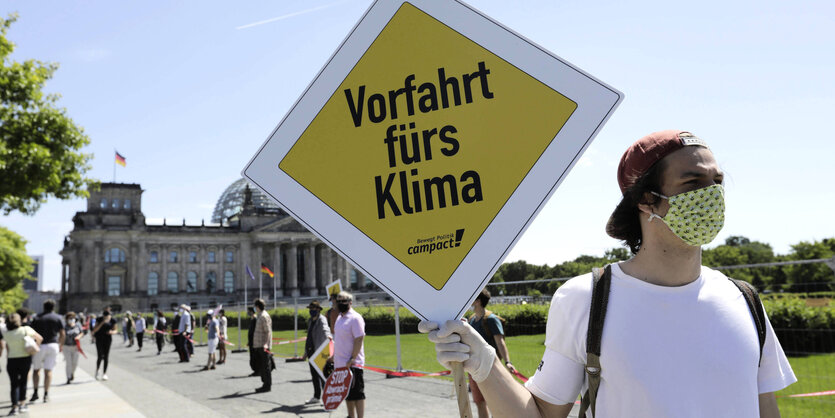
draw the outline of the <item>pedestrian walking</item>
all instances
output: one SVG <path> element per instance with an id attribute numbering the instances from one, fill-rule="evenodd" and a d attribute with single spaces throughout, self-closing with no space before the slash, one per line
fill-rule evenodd
<path id="1" fill-rule="evenodd" d="M 491 411 L 498 416 L 566 417 L 583 389 L 580 415 L 646 417 L 676 416 L 721 417 L 780 417 L 774 393 L 797 380 L 753 288 L 745 282 L 733 281 L 722 273 L 702 265 L 701 248 L 714 240 L 724 224 L 724 175 L 706 142 L 688 132 L 669 130 L 650 134 L 633 143 L 621 157 L 616 177 L 623 197 L 608 220 L 605 231 L 613 238 L 624 241 L 635 257 L 571 279 L 556 289 L 546 323 L 545 351 L 534 376 L 521 387 L 500 362 L 491 346 L 467 323 L 452 320 L 441 324 L 423 321 L 418 326 L 436 345 L 438 362 L 449 368 L 451 362 L 461 362 L 481 389 Z"/>
<path id="2" fill-rule="evenodd" d="M 161 355 L 162 349 L 165 343 L 165 333 L 167 332 L 166 321 L 167 321 L 161 310 L 156 310 L 154 317 L 154 336 L 158 350 L 157 355 Z"/>
<path id="3" fill-rule="evenodd" d="M 194 352 L 193 339 L 194 332 L 196 328 L 196 319 L 195 315 L 191 314 L 190 310 L 190 306 L 186 305 L 186 308 L 190 315 L 190 326 L 189 330 L 186 335 L 186 340 L 185 342 L 188 354 L 189 360 L 193 356 Z"/>
<path id="4" fill-rule="evenodd" d="M 359 313 L 352 309 L 353 296 L 349 292 L 342 291 L 336 295 L 336 305 L 339 315 L 336 320 L 333 333 L 334 343 L 334 364 L 336 368 L 349 367 L 353 376 L 349 393 L 345 399 L 348 412 L 350 418 L 362 418 L 364 414 L 364 401 L 366 397 L 364 391 L 364 379 L 363 375 L 365 323 L 363 318 Z"/>
<path id="5" fill-rule="evenodd" d="M 120 321 L 119 320 L 121 327 L 121 334 L 123 337 L 123 342 L 126 346 L 128 343 L 128 332 L 127 321 L 127 317 L 123 315 Z"/>
<path id="6" fill-rule="evenodd" d="M 134 345 L 134 341 L 135 321 L 133 315 L 131 311 L 127 311 L 125 315 L 125 331 L 127 335 L 128 339 L 128 347 L 132 347 Z"/>
<path id="7" fill-rule="evenodd" d="M 0 335 L 3 344 L 0 344 L 0 355 L 4 344 L 8 352 L 7 371 L 10 378 L 12 408 L 9 415 L 16 415 L 20 412 L 27 412 L 26 397 L 27 381 L 32 359 L 32 352 L 26 346 L 32 347 L 33 342 L 37 347 L 43 340 L 42 336 L 30 327 L 22 324 L 21 314 L 15 313 L 10 316 L 5 334 Z"/>
<path id="8" fill-rule="evenodd" d="M 97 351 L 97 355 L 95 379 L 108 381 L 107 371 L 109 363 L 109 355 L 112 342 L 112 335 L 117 334 L 118 330 L 116 321 L 109 310 L 104 310 L 96 325 L 92 332 Z M 103 363 L 103 371 L 100 378 L 99 371 L 101 367 Z"/>
<path id="9" fill-rule="evenodd" d="M 143 347 L 143 343 L 146 325 L 145 319 L 141 313 L 137 313 L 135 321 L 136 340 L 138 347 L 137 353 L 141 351 Z"/>
<path id="10" fill-rule="evenodd" d="M 262 386 L 255 390 L 256 393 L 270 392 L 271 388 L 271 383 L 272 355 L 270 351 L 272 344 L 272 330 L 271 319 L 269 315 L 265 310 L 265 303 L 261 298 L 254 300 L 254 305 L 257 317 L 253 341 L 253 347 L 255 348 L 256 368 L 261 378 Z"/>
<path id="11" fill-rule="evenodd" d="M 228 336 L 227 332 L 228 328 L 228 322 L 223 309 L 220 309 L 218 314 L 219 332 L 219 341 L 218 346 L 219 356 L 219 360 L 216 364 L 224 364 L 226 360 L 227 352 L 226 345 L 226 341 L 228 341 Z"/>
<path id="12" fill-rule="evenodd" d="M 62 351 L 65 338 L 64 324 L 62 319 L 58 314 L 54 313 L 55 301 L 50 298 L 43 303 L 43 312 L 34 319 L 31 327 L 43 337 L 43 342 L 38 352 L 34 355 L 32 360 L 33 366 L 32 378 L 34 392 L 29 402 L 33 402 L 39 399 L 38 391 L 39 387 L 40 370 L 44 369 L 44 393 L 43 402 L 48 402 L 48 393 L 51 385 L 52 377 L 52 372 L 57 362 L 58 353 Z"/>
<path id="13" fill-rule="evenodd" d="M 332 340 L 333 338 L 325 316 L 320 314 L 322 307 L 318 301 L 313 301 L 307 306 L 310 316 L 305 343 L 305 349 L 304 360 L 309 359 L 324 342 Z M 318 403 L 321 398 L 321 393 L 325 382 L 313 365 L 309 364 L 314 392 L 313 397 L 306 402 L 309 404 Z"/>
<path id="14" fill-rule="evenodd" d="M 66 368 L 67 384 L 70 384 L 74 379 L 74 373 L 78 365 L 79 355 L 78 343 L 86 332 L 77 321 L 77 317 L 75 312 L 70 311 L 65 316 L 65 338 L 63 346 L 63 352 L 66 364 Z"/>
<path id="15" fill-rule="evenodd" d="M 216 362 L 216 352 L 219 341 L 219 321 L 215 318 L 213 309 L 207 312 L 207 322 L 205 328 L 207 331 L 207 340 L 208 356 L 207 363 L 203 370 L 214 370 Z"/>

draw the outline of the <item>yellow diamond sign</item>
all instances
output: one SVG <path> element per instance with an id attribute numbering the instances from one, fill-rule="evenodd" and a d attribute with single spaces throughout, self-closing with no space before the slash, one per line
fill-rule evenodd
<path id="1" fill-rule="evenodd" d="M 278 166 L 291 177 L 438 290 L 442 287 L 577 107 L 574 102 L 408 3 L 401 7 Z"/>
<path id="2" fill-rule="evenodd" d="M 408 296 L 413 294 L 436 301 L 452 297 L 458 306 L 469 300 L 486 280 L 568 171 L 621 98 L 620 94 L 457 1 L 424 1 L 380 0 L 374 4 L 245 170 L 243 174 L 384 288 L 424 318 L 427 310 Z"/>

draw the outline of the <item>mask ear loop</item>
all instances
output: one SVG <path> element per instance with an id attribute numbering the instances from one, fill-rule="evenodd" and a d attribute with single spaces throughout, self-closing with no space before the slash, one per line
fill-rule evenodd
<path id="1" fill-rule="evenodd" d="M 652 222 L 653 218 L 657 218 L 663 221 L 663 218 L 653 212 L 648 218 L 648 222 Z M 650 193 L 663 199 L 669 200 L 669 197 L 665 196 L 653 191 L 650 192 Z"/>

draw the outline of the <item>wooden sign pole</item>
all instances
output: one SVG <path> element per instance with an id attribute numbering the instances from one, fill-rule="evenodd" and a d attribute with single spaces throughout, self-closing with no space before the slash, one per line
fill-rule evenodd
<path id="1" fill-rule="evenodd" d="M 452 372 L 454 380 L 460 416 L 462 418 L 472 418 L 473 416 L 471 410 L 469 398 L 467 378 L 463 368 L 463 363 L 459 362 L 452 362 Z"/>

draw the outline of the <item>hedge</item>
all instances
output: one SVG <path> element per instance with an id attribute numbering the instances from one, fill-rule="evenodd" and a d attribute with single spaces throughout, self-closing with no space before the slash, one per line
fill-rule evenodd
<path id="1" fill-rule="evenodd" d="M 835 303 L 830 302 L 828 306 L 818 307 L 806 306 L 806 298 L 835 298 L 835 293 L 831 292 L 810 294 L 769 294 L 762 297 L 764 306 L 774 329 L 785 351 L 792 353 L 806 353 L 835 352 Z M 507 336 L 541 334 L 545 332 L 549 304 L 537 304 L 515 305 L 491 304 L 487 308 L 504 319 L 504 328 Z M 366 324 L 366 332 L 370 335 L 389 335 L 395 333 L 393 307 L 373 307 L 354 307 L 364 317 Z M 293 330 L 294 308 L 279 308 L 269 311 L 275 330 Z M 418 318 L 405 308 L 400 307 L 400 333 L 417 333 Z M 307 309 L 298 309 L 298 329 L 304 333 L 309 316 Z M 237 325 L 237 312 L 227 312 L 231 326 Z M 242 316 L 241 327 L 247 329 L 249 322 L 248 318 Z M 204 311 L 195 314 L 204 315 Z M 170 314 L 165 314 L 171 321 Z M 466 316 L 472 315 L 468 311 Z"/>

